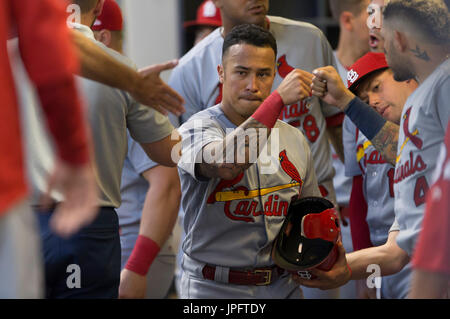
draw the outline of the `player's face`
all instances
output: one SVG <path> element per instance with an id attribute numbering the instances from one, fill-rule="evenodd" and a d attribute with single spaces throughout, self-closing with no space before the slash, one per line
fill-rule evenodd
<path id="1" fill-rule="evenodd" d="M 399 46 L 397 41 L 394 37 L 394 32 L 392 28 L 386 23 L 382 27 L 381 33 L 385 41 L 384 44 L 384 51 L 386 58 L 386 60 L 394 75 L 394 80 L 401 82 L 415 78 L 411 68 L 411 64 L 407 55 L 403 54 L 399 51 Z"/>
<path id="2" fill-rule="evenodd" d="M 267 14 L 269 7 L 269 0 L 214 0 L 215 4 L 221 11 L 224 24 L 227 22 L 232 25 L 236 26 L 237 25 L 249 23 L 250 24 L 264 25 L 265 18 Z"/>
<path id="3" fill-rule="evenodd" d="M 244 121 L 251 116 L 268 95 L 270 94 L 275 75 L 275 54 L 272 48 L 268 47 L 258 47 L 247 44 L 237 44 L 230 47 L 223 58 L 223 66 L 219 66 L 219 74 L 220 80 L 223 85 L 223 100 L 222 107 L 227 115 L 236 124 Z"/>
<path id="4" fill-rule="evenodd" d="M 371 52 L 383 52 L 384 40 L 380 32 L 381 27 L 383 18 L 382 17 L 382 11 L 385 5 L 385 0 L 372 0 L 370 6 L 368 7 L 368 11 L 370 16 L 368 21 L 370 25 L 369 30 L 369 44 Z"/>
<path id="5" fill-rule="evenodd" d="M 372 76 L 370 76 L 361 83 L 357 90 L 357 94 L 360 98 L 371 106 L 384 118 L 389 121 L 399 124 L 403 107 L 409 94 L 407 84 L 395 81 L 391 71 L 385 70 L 380 73 L 376 73 Z"/>

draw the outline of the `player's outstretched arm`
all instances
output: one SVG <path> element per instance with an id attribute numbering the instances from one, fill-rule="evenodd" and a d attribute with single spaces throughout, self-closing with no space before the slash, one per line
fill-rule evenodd
<path id="1" fill-rule="evenodd" d="M 154 260 L 157 256 L 161 247 L 165 244 L 171 233 L 175 224 L 177 218 L 181 194 L 180 184 L 177 169 L 158 165 L 143 172 L 142 175 L 150 184 L 143 207 L 138 239 L 125 267 L 122 271 L 119 289 L 119 298 L 145 298 L 147 283 L 147 274 Z"/>
<path id="2" fill-rule="evenodd" d="M 213 158 L 205 159 L 200 163 L 196 164 L 196 170 L 199 175 L 205 178 L 219 178 L 227 180 L 233 179 L 253 164 L 257 159 L 260 153 L 264 147 L 279 116 L 284 106 L 293 104 L 310 96 L 310 87 L 312 76 L 310 73 L 297 69 L 290 72 L 276 90 L 258 107 L 254 114 L 221 141 L 207 144 L 203 149 L 203 154 L 209 154 Z M 228 154 L 232 154 L 234 160 L 230 161 Z"/>
<path id="3" fill-rule="evenodd" d="M 372 143 L 377 150 L 382 154 L 385 160 L 395 166 L 399 131 L 399 125 L 385 120 L 375 110 L 355 96 L 351 91 L 346 88 L 337 71 L 331 66 L 326 67 L 320 68 L 313 71 L 314 76 L 311 86 L 313 95 L 317 96 L 327 103 L 336 106 L 346 114 Z"/>
<path id="4" fill-rule="evenodd" d="M 162 71 L 172 69 L 177 65 L 178 61 L 170 61 L 165 63 L 150 66 L 138 72 L 110 56 L 92 41 L 86 37 L 80 32 L 75 30 L 71 30 L 72 38 L 77 48 L 81 63 L 81 75 L 89 79 L 129 92 L 139 103 L 153 108 L 165 115 L 170 112 L 176 115 L 180 115 L 185 111 L 183 106 L 184 100 L 180 95 L 163 82 L 159 75 Z"/>

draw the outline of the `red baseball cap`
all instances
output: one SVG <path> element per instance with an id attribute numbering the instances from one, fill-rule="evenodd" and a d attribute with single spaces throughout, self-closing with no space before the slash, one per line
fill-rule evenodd
<path id="1" fill-rule="evenodd" d="M 121 31 L 123 28 L 123 19 L 121 10 L 118 4 L 113 0 L 105 0 L 102 12 L 97 18 L 93 25 L 91 29 L 95 31 L 99 31 L 105 29 L 112 31 Z"/>
<path id="2" fill-rule="evenodd" d="M 355 62 L 351 67 L 347 74 L 348 88 L 353 92 L 355 92 L 360 83 L 362 79 L 374 72 L 380 70 L 384 69 L 389 68 L 384 53 L 369 52 Z"/>
<path id="3" fill-rule="evenodd" d="M 202 25 L 209 26 L 214 26 L 218 27 L 222 25 L 221 14 L 220 16 L 220 11 L 214 4 L 212 0 L 206 0 L 201 4 L 197 10 L 197 15 L 196 20 L 192 21 L 188 21 L 183 24 L 185 28 L 193 26 L 198 26 Z"/>

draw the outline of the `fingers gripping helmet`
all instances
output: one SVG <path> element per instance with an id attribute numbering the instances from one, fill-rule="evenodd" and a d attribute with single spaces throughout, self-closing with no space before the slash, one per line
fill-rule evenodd
<path id="1" fill-rule="evenodd" d="M 275 263 L 280 267 L 292 272 L 304 271 L 314 268 L 318 268 L 325 271 L 331 269 L 337 259 L 338 253 L 336 243 L 340 234 L 340 229 L 338 216 L 333 204 L 325 198 L 317 197 L 309 197 L 291 202 L 285 221 L 274 243 L 272 251 L 272 257 Z"/>

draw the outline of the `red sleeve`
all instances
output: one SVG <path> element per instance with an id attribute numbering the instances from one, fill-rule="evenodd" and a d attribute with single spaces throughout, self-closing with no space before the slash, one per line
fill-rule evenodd
<path id="1" fill-rule="evenodd" d="M 41 100 L 43 109 L 51 132 L 55 139 L 58 151 L 62 159 L 71 164 L 81 164 L 88 162 L 88 146 L 84 115 L 82 109 L 73 74 L 78 71 L 79 67 L 66 23 L 65 6 L 68 2 L 60 0 L 41 0 L 37 1 L 21 0 L 10 0 L 12 15 L 18 30 L 20 51 L 25 65 L 31 79 L 36 86 Z"/>
<path id="2" fill-rule="evenodd" d="M 343 122 L 345 115 L 345 113 L 339 113 L 332 116 L 326 118 L 326 123 L 327 127 L 333 127 L 340 126 L 344 123 Z"/>
<path id="3" fill-rule="evenodd" d="M 367 214 L 367 204 L 364 197 L 363 190 L 363 180 L 361 175 L 353 177 L 352 190 L 349 203 L 349 215 L 353 247 L 354 251 L 360 250 L 366 248 L 373 246 L 370 239 L 370 233 L 368 225 L 366 220 Z"/>
<path id="4" fill-rule="evenodd" d="M 427 201 L 425 214 L 421 232 L 420 233 L 412 261 L 413 267 L 428 271 L 443 273 L 450 275 L 450 201 L 449 197 L 450 193 L 450 180 L 440 179 L 429 191 L 427 195 Z"/>
<path id="5" fill-rule="evenodd" d="M 449 122 L 445 139 L 446 151 L 446 156 L 443 165 L 438 169 L 441 169 L 438 181 L 434 184 L 428 192 L 425 213 L 421 231 L 419 235 L 417 244 L 414 252 L 412 261 L 413 267 L 429 271 L 450 274 L 450 179 L 448 173 L 450 166 L 450 122 Z"/>

